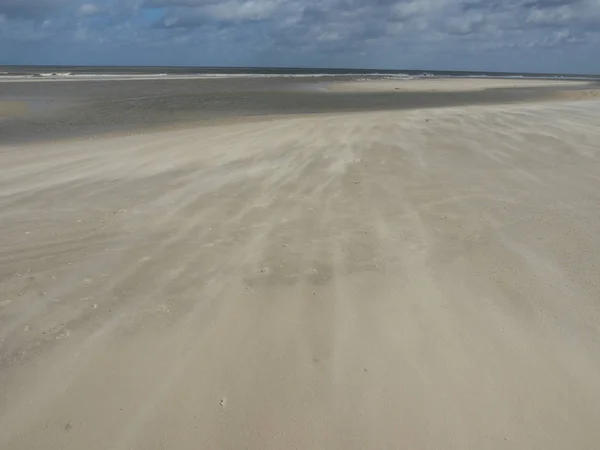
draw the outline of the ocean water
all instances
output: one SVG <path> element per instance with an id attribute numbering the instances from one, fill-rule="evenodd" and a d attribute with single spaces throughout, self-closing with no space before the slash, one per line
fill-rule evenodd
<path id="1" fill-rule="evenodd" d="M 333 77 L 345 76 L 354 77 L 360 76 L 381 77 L 491 77 L 520 78 L 582 79 L 600 80 L 600 75 L 588 75 L 541 73 L 458 71 L 389 70 L 371 69 L 312 68 L 241 67 L 204 67 L 164 66 L 156 67 L 146 66 L 5 66 L 0 66 L 0 77 L 54 78 L 61 77 L 142 77 L 173 76 L 193 76 L 210 78 L 221 77 Z"/>

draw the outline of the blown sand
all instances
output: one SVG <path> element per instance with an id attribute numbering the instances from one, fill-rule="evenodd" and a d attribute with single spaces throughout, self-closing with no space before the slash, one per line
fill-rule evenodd
<path id="1" fill-rule="evenodd" d="M 595 449 L 600 441 L 600 208 L 600 103 L 596 101 L 483 106 L 313 116 L 96 139 L 9 146 L 0 148 L 0 447 L 7 449 L 385 449 Z"/>

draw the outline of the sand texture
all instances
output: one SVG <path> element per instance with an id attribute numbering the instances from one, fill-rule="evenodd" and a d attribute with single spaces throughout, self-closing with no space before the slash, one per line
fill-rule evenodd
<path id="1" fill-rule="evenodd" d="M 416 78 L 414 79 L 394 79 L 372 80 L 341 82 L 329 85 L 327 89 L 336 92 L 389 92 L 396 91 L 419 92 L 444 92 L 467 91 L 476 91 L 489 89 L 540 88 L 568 88 L 592 86 L 596 84 L 590 81 L 568 80 L 538 79 L 525 79 L 515 78 L 511 79 L 501 78 Z"/>
<path id="2" fill-rule="evenodd" d="M 25 102 L 11 101 L 0 100 L 0 119 L 7 117 L 24 115 L 27 110 L 27 106 Z"/>
<path id="3" fill-rule="evenodd" d="M 105 136 L 117 133 L 134 133 L 164 131 L 186 127 L 190 128 L 249 118 L 253 120 L 271 117 L 358 112 L 375 112 L 462 106 L 536 102 L 588 98 L 599 95 L 599 85 L 588 82 L 547 80 L 459 79 L 380 80 L 370 79 L 352 83 L 346 79 L 311 77 L 186 79 L 166 77 L 160 80 L 150 79 L 136 81 L 83 79 L 71 82 L 67 79 L 59 82 L 41 81 L 0 83 L 0 145 L 11 145 L 62 139 Z M 15 106 L 19 104 L 23 107 L 18 112 Z"/>
<path id="4" fill-rule="evenodd" d="M 600 434 L 600 102 L 590 101 L 311 116 L 99 139 L 0 147 L 0 449 L 137 449 L 598 449 Z"/>

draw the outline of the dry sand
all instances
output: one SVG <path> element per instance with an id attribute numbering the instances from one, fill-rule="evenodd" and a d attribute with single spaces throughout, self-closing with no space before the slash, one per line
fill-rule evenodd
<path id="1" fill-rule="evenodd" d="M 28 108 L 26 102 L 12 101 L 4 101 L 0 100 L 0 119 L 7 117 L 18 116 L 26 114 Z"/>
<path id="2" fill-rule="evenodd" d="M 391 79 L 356 81 L 332 83 L 326 89 L 336 92 L 387 92 L 391 91 L 432 92 L 477 91 L 486 89 L 527 88 L 563 88 L 584 87 L 593 84 L 589 81 L 569 80 L 527 79 L 484 78 L 417 78 L 413 79 Z"/>
<path id="3" fill-rule="evenodd" d="M 592 101 L 305 117 L 131 136 L 0 148 L 0 448 L 5 449 L 477 449 L 596 449 L 600 440 L 600 147 L 600 102 Z"/>

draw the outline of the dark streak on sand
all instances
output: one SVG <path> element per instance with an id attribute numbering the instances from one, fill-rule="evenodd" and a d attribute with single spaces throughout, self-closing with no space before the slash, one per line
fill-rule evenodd
<path id="1" fill-rule="evenodd" d="M 0 143 L 8 143 L 92 136 L 114 132 L 136 132 L 175 126 L 194 126 L 219 120 L 251 118 L 256 120 L 263 116 L 423 108 L 473 104 L 508 103 L 551 98 L 558 88 L 497 89 L 472 92 L 410 92 L 400 91 L 375 93 L 329 92 L 323 89 L 323 82 L 308 78 L 235 78 L 231 79 L 161 79 L 108 81 L 104 80 L 75 82 L 54 81 L 34 82 L 0 82 L 0 100 L 26 102 L 29 106 L 27 116 L 3 118 L 0 122 Z M 348 77 L 337 79 L 333 76 L 328 82 L 348 81 Z"/>

